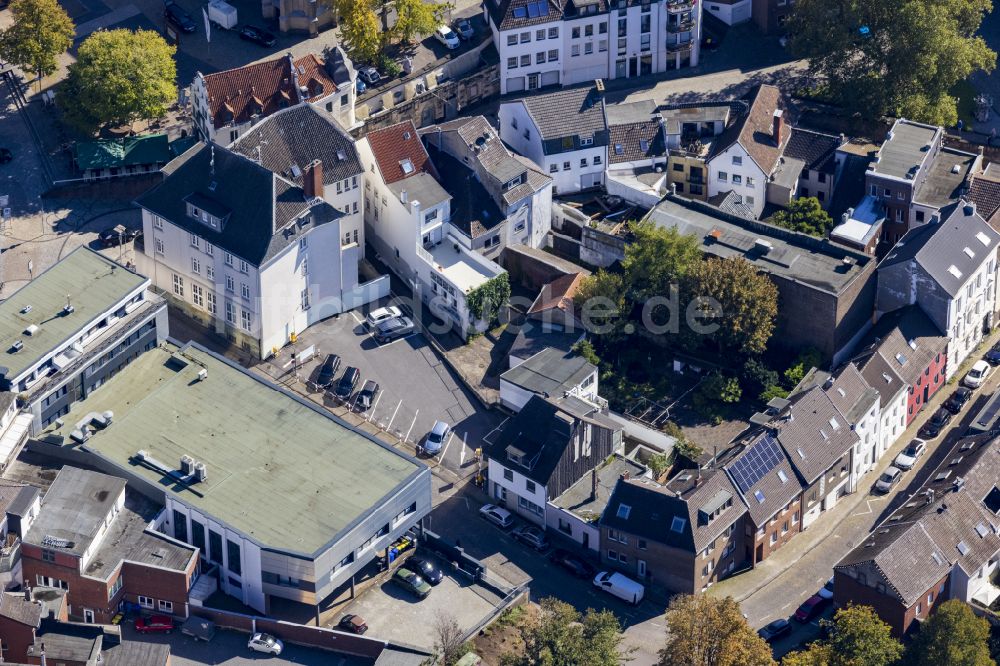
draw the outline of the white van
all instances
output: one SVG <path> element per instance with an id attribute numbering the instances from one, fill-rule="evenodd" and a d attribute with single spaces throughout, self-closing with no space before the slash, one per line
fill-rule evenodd
<path id="1" fill-rule="evenodd" d="M 604 571 L 597 574 L 593 580 L 593 584 L 604 591 L 625 601 L 634 605 L 638 605 L 642 600 L 644 596 L 644 586 L 620 573 L 613 573 Z"/>

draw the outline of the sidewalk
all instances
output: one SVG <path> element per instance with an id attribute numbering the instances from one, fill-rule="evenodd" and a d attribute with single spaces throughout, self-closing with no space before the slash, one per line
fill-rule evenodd
<path id="1" fill-rule="evenodd" d="M 843 498 L 830 510 L 821 515 L 811 526 L 753 569 L 717 583 L 707 593 L 717 597 L 731 596 L 738 602 L 745 601 L 775 581 L 779 576 L 808 565 L 803 559 L 819 548 L 825 548 L 824 559 L 834 556 L 833 561 L 838 561 L 871 531 L 866 525 L 863 532 L 857 535 L 840 529 L 845 520 L 855 515 L 871 515 L 874 520 L 882 510 L 869 507 L 865 512 L 862 507 L 868 502 L 885 500 L 886 505 L 891 504 L 898 494 L 908 489 L 902 483 L 894 494 L 878 497 L 871 495 L 867 489 L 882 472 L 891 465 L 897 454 L 915 437 L 923 424 L 948 398 L 967 369 L 1000 339 L 1000 328 L 988 336 L 955 373 L 951 382 L 942 387 L 881 459 L 878 466 L 862 477 L 856 492 Z M 919 474 L 924 464 L 933 457 L 933 452 L 948 439 L 945 434 L 934 442 L 919 464 L 908 475 L 912 478 Z M 991 376 L 990 387 L 996 388 L 997 376 Z M 855 530 L 865 525 L 862 521 L 858 526 L 851 525 Z M 832 574 L 826 571 L 823 580 Z M 980 395 L 988 393 L 981 390 Z"/>

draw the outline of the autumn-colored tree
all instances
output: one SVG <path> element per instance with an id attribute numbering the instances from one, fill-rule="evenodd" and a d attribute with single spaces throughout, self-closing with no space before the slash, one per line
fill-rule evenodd
<path id="1" fill-rule="evenodd" d="M 552 597 L 540 600 L 541 610 L 537 619 L 519 627 L 524 649 L 515 654 L 504 655 L 501 663 L 506 666 L 619 666 L 629 657 L 620 648 L 623 636 L 620 624 L 612 612 L 607 610 L 597 611 L 589 609 L 582 615 L 568 604 Z"/>
<path id="2" fill-rule="evenodd" d="M 412 42 L 415 38 L 430 35 L 442 23 L 445 5 L 425 0 L 394 0 L 397 19 L 392 29 L 392 35 L 407 43 Z"/>
<path id="3" fill-rule="evenodd" d="M 774 666 L 771 650 L 767 643 L 750 628 L 742 614 L 739 606 L 732 598 L 718 599 L 703 594 L 699 595 L 679 595 L 672 600 L 666 612 L 666 644 L 660 652 L 658 666 Z"/>
<path id="4" fill-rule="evenodd" d="M 700 302 L 713 317 L 702 324 L 716 323 L 719 329 L 709 335 L 721 348 L 747 354 L 758 354 L 764 352 L 775 327 L 778 294 L 776 286 L 752 264 L 742 257 L 734 256 L 723 259 L 714 258 L 695 264 L 688 275 L 685 292 L 688 302 Z"/>
<path id="5" fill-rule="evenodd" d="M 0 32 L 0 59 L 17 66 L 37 76 L 40 84 L 42 77 L 52 74 L 57 68 L 57 57 L 69 49 L 75 36 L 75 27 L 72 20 L 56 0 L 12 0 L 9 7 L 12 22 L 10 26 Z"/>
<path id="6" fill-rule="evenodd" d="M 69 73 L 62 92 L 57 99 L 68 120 L 83 130 L 92 131 L 105 124 L 119 125 L 163 116 L 168 106 L 177 98 L 175 53 L 176 47 L 169 45 L 156 31 L 116 29 L 98 31 L 90 35 L 79 47 L 76 61 L 69 68 Z"/>
<path id="7" fill-rule="evenodd" d="M 782 666 L 891 666 L 898 663 L 903 651 L 902 644 L 891 635 L 891 629 L 871 607 L 853 605 L 838 610 L 831 621 L 827 621 L 831 628 L 829 640 L 813 642 L 806 651 L 792 652 L 782 660 Z"/>

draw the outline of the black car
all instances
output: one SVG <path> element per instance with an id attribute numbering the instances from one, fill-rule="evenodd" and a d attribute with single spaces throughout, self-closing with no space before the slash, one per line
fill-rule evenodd
<path id="1" fill-rule="evenodd" d="M 380 390 L 379 384 L 372 380 L 367 380 L 364 385 L 358 396 L 357 403 L 358 407 L 362 410 L 365 411 L 371 408 Z"/>
<path id="2" fill-rule="evenodd" d="M 194 33 L 196 30 L 196 25 L 191 16 L 181 7 L 174 2 L 170 1 L 165 3 L 165 15 L 166 19 L 182 31 L 186 33 Z"/>
<path id="3" fill-rule="evenodd" d="M 341 360 L 338 354 L 328 354 L 318 373 L 317 380 L 317 384 L 321 387 L 325 388 L 331 384 L 341 364 Z"/>
<path id="4" fill-rule="evenodd" d="M 759 636 L 767 642 L 772 642 L 789 634 L 792 630 L 792 626 L 787 619 L 782 618 L 773 621 L 758 631 Z"/>
<path id="5" fill-rule="evenodd" d="M 441 582 L 443 575 L 439 567 L 431 560 L 427 558 L 414 555 L 407 560 L 405 566 L 418 574 L 426 581 L 432 585 L 437 585 Z"/>
<path id="6" fill-rule="evenodd" d="M 334 391 L 335 396 L 344 400 L 348 399 L 351 395 L 360 379 L 360 371 L 354 367 L 348 367 L 337 384 Z"/>
<path id="7" fill-rule="evenodd" d="M 251 25 L 244 25 L 240 30 L 239 35 L 242 40 L 249 41 L 265 47 L 271 47 L 275 44 L 276 40 L 275 36 L 271 33 L 261 28 Z"/>
<path id="8" fill-rule="evenodd" d="M 994 366 L 1000 365 L 1000 342 L 998 342 L 985 354 L 984 359 L 989 363 Z"/>
<path id="9" fill-rule="evenodd" d="M 557 549 L 549 556 L 550 561 L 555 564 L 562 567 L 578 578 L 585 579 L 592 579 L 596 572 L 594 567 L 584 560 L 568 551 L 561 549 Z"/>
<path id="10" fill-rule="evenodd" d="M 943 406 L 950 412 L 957 415 L 969 401 L 973 395 L 973 391 L 966 387 L 960 387 L 944 402 Z"/>
<path id="11" fill-rule="evenodd" d="M 120 233 L 114 229 L 109 229 L 99 233 L 98 239 L 101 245 L 106 248 L 115 247 L 133 240 L 142 235 L 142 231 L 136 230 L 126 230 Z"/>
<path id="12" fill-rule="evenodd" d="M 920 432 L 923 436 L 932 438 L 938 436 L 944 428 L 948 425 L 952 418 L 952 413 L 946 409 L 940 407 L 924 425 Z"/>
<path id="13" fill-rule="evenodd" d="M 342 618 L 338 624 L 338 627 L 343 630 L 358 634 L 363 634 L 368 630 L 368 626 L 364 619 L 361 616 L 353 614 L 347 614 Z"/>

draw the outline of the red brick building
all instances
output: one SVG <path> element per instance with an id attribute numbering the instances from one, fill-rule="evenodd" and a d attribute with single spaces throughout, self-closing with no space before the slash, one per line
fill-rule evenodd
<path id="1" fill-rule="evenodd" d="M 0 663 L 25 662 L 29 650 L 35 641 L 43 619 L 50 618 L 59 621 L 67 620 L 66 612 L 65 591 L 48 588 L 34 588 L 22 593 L 0 593 Z"/>
<path id="2" fill-rule="evenodd" d="M 64 466 L 43 498 L 40 514 L 23 539 L 22 552 L 23 576 L 29 585 L 43 585 L 67 590 L 69 617 L 86 622 L 109 623 L 123 601 L 130 601 L 152 611 L 183 617 L 187 617 L 187 598 L 197 569 L 198 549 L 146 528 L 159 510 L 143 499 L 126 493 L 126 482 L 120 478 Z"/>

